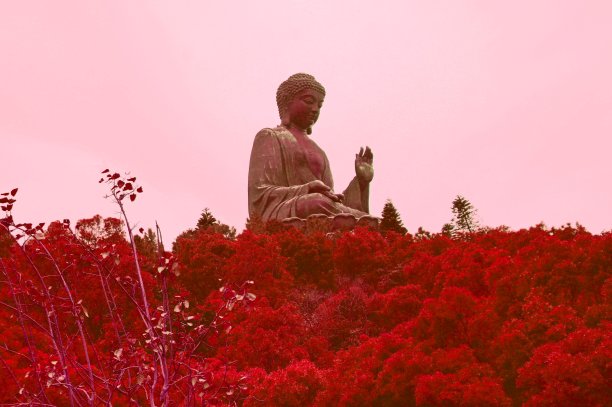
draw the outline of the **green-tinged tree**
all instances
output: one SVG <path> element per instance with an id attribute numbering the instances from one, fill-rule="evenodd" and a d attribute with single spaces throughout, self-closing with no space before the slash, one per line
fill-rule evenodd
<path id="1" fill-rule="evenodd" d="M 432 234 L 421 226 L 419 226 L 415 235 L 414 236 L 415 240 L 425 240 L 430 239 L 432 238 Z"/>
<path id="2" fill-rule="evenodd" d="M 236 235 L 236 228 L 219 222 L 212 213 L 209 208 L 205 208 L 202 212 L 200 217 L 197 222 L 195 229 L 190 229 L 180 234 L 177 238 L 194 236 L 195 234 L 200 232 L 209 233 L 217 233 L 222 235 L 228 239 L 235 239 Z"/>
<path id="3" fill-rule="evenodd" d="M 382 211 L 381 218 L 380 229 L 382 232 L 393 231 L 402 234 L 406 234 L 407 230 L 404 226 L 399 213 L 392 203 L 390 199 L 388 199 L 385 204 Z"/>
<path id="4" fill-rule="evenodd" d="M 103 218 L 99 215 L 95 215 L 94 217 L 86 219 L 79 220 L 76 225 L 76 234 L 82 242 L 91 247 L 96 247 L 100 242 L 121 241 L 125 240 L 125 235 L 123 231 L 123 224 L 120 219 L 109 217 Z"/>
<path id="5" fill-rule="evenodd" d="M 451 238 L 455 229 L 454 225 L 451 223 L 445 223 L 442 228 L 441 233 L 446 236 Z"/>
<path id="6" fill-rule="evenodd" d="M 202 212 L 202 214 L 196 225 L 196 230 L 203 230 L 210 231 L 214 233 L 219 233 L 229 239 L 235 239 L 236 235 L 236 229 L 217 220 L 212 214 L 209 209 L 210 208 L 205 208 Z"/>
<path id="7" fill-rule="evenodd" d="M 158 247 L 157 236 L 154 231 L 149 227 L 146 232 L 144 232 L 142 236 L 136 235 L 134 237 L 134 241 L 137 249 L 139 253 L 150 259 L 156 259 L 158 254 Z"/>
<path id="8" fill-rule="evenodd" d="M 8 258 L 10 254 L 10 248 L 14 243 L 13 239 L 7 230 L 0 225 L 0 258 Z M 3 221 L 0 219 L 0 223 Z"/>
<path id="9" fill-rule="evenodd" d="M 463 232 L 472 232 L 477 231 L 480 227 L 478 221 L 476 220 L 477 210 L 467 199 L 460 195 L 458 195 L 452 202 L 452 208 L 453 217 L 450 223 L 443 226 L 442 233 L 454 235 L 455 234 Z"/>
<path id="10" fill-rule="evenodd" d="M 205 208 L 197 222 L 196 227 L 197 230 L 201 230 L 209 228 L 219 224 L 218 220 L 216 219 L 212 213 L 209 208 Z"/>

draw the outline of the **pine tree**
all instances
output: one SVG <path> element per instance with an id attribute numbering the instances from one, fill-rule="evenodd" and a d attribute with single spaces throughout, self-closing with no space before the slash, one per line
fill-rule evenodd
<path id="1" fill-rule="evenodd" d="M 452 237 L 454 233 L 455 227 L 452 223 L 445 223 L 442 228 L 441 233 L 446 236 L 448 237 Z"/>
<path id="2" fill-rule="evenodd" d="M 383 232 L 389 231 L 393 231 L 402 234 L 406 234 L 407 230 L 404 226 L 402 222 L 401 218 L 398 212 L 392 203 L 390 199 L 388 199 L 385 204 L 382 213 L 381 217 L 380 230 Z"/>
<path id="3" fill-rule="evenodd" d="M 205 208 L 197 222 L 196 227 L 199 230 L 206 229 L 215 225 L 219 223 L 218 222 L 216 218 L 214 217 L 209 208 Z"/>
<path id="4" fill-rule="evenodd" d="M 156 259 L 158 254 L 158 249 L 157 236 L 154 231 L 149 227 L 146 232 L 142 236 L 136 235 L 134 237 L 134 241 L 139 253 L 151 259 Z"/>
<path id="5" fill-rule="evenodd" d="M 453 218 L 450 225 L 446 224 L 443 228 L 443 232 L 446 231 L 454 235 L 454 234 L 464 232 L 473 232 L 479 229 L 479 225 L 476 219 L 477 210 L 474 207 L 467 199 L 459 195 L 452 201 L 452 208 Z"/>
<path id="6" fill-rule="evenodd" d="M 202 212 L 200 217 L 198 220 L 194 229 L 189 229 L 183 232 L 178 236 L 173 244 L 173 251 L 176 251 L 177 245 L 177 241 L 182 238 L 191 238 L 195 236 L 199 233 L 217 233 L 222 235 L 226 238 L 232 240 L 236 238 L 236 234 L 237 232 L 235 228 L 220 222 L 213 215 L 209 208 L 205 208 Z"/>
<path id="7" fill-rule="evenodd" d="M 432 234 L 421 226 L 419 226 L 417 231 L 415 235 L 414 234 L 414 239 L 418 241 L 430 239 L 432 238 Z"/>
<path id="8" fill-rule="evenodd" d="M 201 216 L 198 221 L 196 225 L 196 230 L 200 230 L 209 231 L 215 233 L 219 233 L 223 235 L 229 239 L 235 239 L 236 235 L 236 229 L 220 222 L 214 217 L 209 208 L 205 208 L 202 212 Z"/>

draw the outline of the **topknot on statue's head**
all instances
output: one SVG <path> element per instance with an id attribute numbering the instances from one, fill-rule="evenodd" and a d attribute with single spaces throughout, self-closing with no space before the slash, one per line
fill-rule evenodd
<path id="1" fill-rule="evenodd" d="M 283 116 L 287 108 L 295 96 L 301 91 L 305 89 L 312 89 L 322 93 L 325 97 L 325 89 L 312 75 L 304 73 L 299 73 L 292 75 L 279 86 L 276 95 L 276 99 L 280 118 L 283 119 Z"/>

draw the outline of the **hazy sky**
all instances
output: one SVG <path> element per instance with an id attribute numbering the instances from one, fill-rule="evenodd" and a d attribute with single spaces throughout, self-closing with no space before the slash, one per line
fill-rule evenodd
<path id="1" fill-rule="evenodd" d="M 241 230 L 247 217 L 247 172 L 253 137 L 262 128 L 278 125 L 275 90 L 291 73 L 310 72 L 327 88 L 327 98 L 312 137 L 328 154 L 338 193 L 352 179 L 354 154 L 366 143 L 374 152 L 375 176 L 371 190 L 371 213 L 379 215 L 387 197 L 393 200 L 410 232 L 421 226 L 436 232 L 451 218 L 450 204 L 458 193 L 473 202 L 484 225 L 524 228 L 542 221 L 551 226 L 578 221 L 593 232 L 612 229 L 612 73 L 612 1 L 335 1 L 331 0 L 183 1 L 17 1 L 0 2 L 0 192 L 20 187 L 14 214 L 17 221 L 36 222 L 117 214 L 113 205 L 103 197 L 107 189 L 96 181 L 104 168 L 135 174 L 146 192 L 128 208 L 132 221 L 146 228 L 158 221 L 167 241 L 196 223 L 202 209 L 208 206 L 217 218 Z"/>

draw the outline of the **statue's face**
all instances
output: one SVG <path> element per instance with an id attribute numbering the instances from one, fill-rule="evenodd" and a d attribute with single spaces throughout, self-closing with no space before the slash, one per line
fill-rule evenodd
<path id="1" fill-rule="evenodd" d="M 294 126 L 302 130 L 305 130 L 311 127 L 317 120 L 323 103 L 324 95 L 318 91 L 311 89 L 304 89 L 297 94 L 289 105 L 288 108 L 288 112 L 289 122 Z"/>

